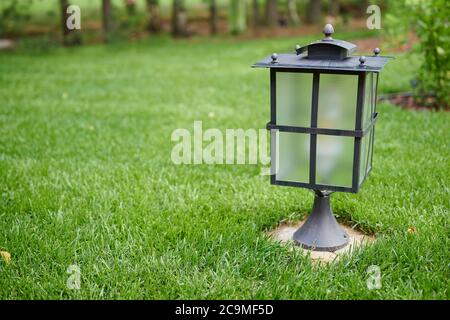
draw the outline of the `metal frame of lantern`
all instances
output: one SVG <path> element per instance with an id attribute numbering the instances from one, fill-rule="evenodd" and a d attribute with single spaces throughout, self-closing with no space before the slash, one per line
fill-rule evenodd
<path id="1" fill-rule="evenodd" d="M 366 83 L 366 76 L 365 72 L 351 71 L 327 70 L 301 69 L 302 70 L 288 68 L 276 70 L 272 67 L 270 71 L 271 93 L 271 120 L 266 126 L 268 130 L 276 130 L 280 132 L 305 133 L 311 135 L 309 170 L 309 183 L 296 182 L 292 181 L 278 180 L 275 173 L 271 175 L 271 183 L 276 185 L 301 187 L 316 190 L 325 190 L 357 193 L 360 187 L 367 177 L 373 167 L 371 162 L 369 169 L 365 169 L 364 179 L 360 180 L 361 150 L 362 138 L 366 136 L 371 130 L 373 130 L 369 144 L 370 155 L 368 155 L 372 161 L 373 153 L 374 131 L 374 125 L 378 118 L 378 114 L 376 111 L 376 102 L 373 102 L 373 109 L 370 123 L 364 128 L 362 128 L 365 91 Z M 321 128 L 317 127 L 318 117 L 318 104 L 319 84 L 320 74 L 335 74 L 358 75 L 358 81 L 355 126 L 355 130 L 350 130 L 326 128 Z M 307 73 L 313 73 L 313 79 L 312 101 L 311 112 L 311 126 L 307 127 L 280 125 L 276 124 L 277 103 L 276 102 L 276 72 Z M 316 165 L 317 135 L 324 135 L 354 137 L 354 158 L 351 187 L 338 186 L 316 183 Z M 376 73 L 375 85 L 371 94 L 376 97 L 378 82 L 378 74 Z M 276 167 L 276 154 L 271 152 L 272 167 Z"/>
<path id="2" fill-rule="evenodd" d="M 303 47 L 296 46 L 295 53 L 278 55 L 274 54 L 253 65 L 253 67 L 270 68 L 270 121 L 267 125 L 267 129 L 271 131 L 271 160 L 272 164 L 271 184 L 285 186 L 308 188 L 315 191 L 315 198 L 312 213 L 306 222 L 294 235 L 294 240 L 304 248 L 320 251 L 334 251 L 345 246 L 348 242 L 348 236 L 338 225 L 332 213 L 330 203 L 330 194 L 335 191 L 357 193 L 372 169 L 374 138 L 374 127 L 378 117 L 376 109 L 376 99 L 378 87 L 378 74 L 391 57 L 379 56 L 380 50 L 375 48 L 373 57 L 355 56 L 350 56 L 356 49 L 356 45 L 345 41 L 332 39 L 331 35 L 334 31 L 332 26 L 328 24 L 324 29 L 325 38 Z M 346 75 L 352 75 L 357 76 L 357 90 L 355 118 L 355 124 L 352 130 L 318 127 L 320 83 L 321 74 Z M 294 74 L 303 73 L 312 74 L 311 113 L 310 126 L 285 125 L 277 124 L 277 74 L 285 72 Z M 317 161 L 318 135 L 354 138 L 351 186 L 343 186 L 317 183 Z M 310 139 L 309 154 L 309 182 L 302 182 L 277 179 L 277 142 L 275 137 L 278 132 L 308 134 Z M 370 133 L 364 169 L 361 176 L 362 140 Z M 364 126 L 364 108 L 370 108 L 370 121 Z M 369 103 L 367 103 L 366 92 L 368 81 L 370 81 Z"/>

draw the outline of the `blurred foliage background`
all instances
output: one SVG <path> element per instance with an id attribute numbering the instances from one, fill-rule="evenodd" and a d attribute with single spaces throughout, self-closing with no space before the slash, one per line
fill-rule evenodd
<path id="1" fill-rule="evenodd" d="M 366 29 L 366 21 L 372 12 L 367 9 L 372 4 L 379 6 L 382 17 L 381 30 L 372 30 L 369 36 L 381 37 L 397 51 L 411 51 L 417 53 L 422 62 L 419 72 L 411 79 L 411 90 L 417 103 L 428 108 L 449 108 L 449 36 L 450 1 L 444 0 L 252 0 L 60 0 L 3 0 L 0 4 L 0 37 L 15 41 L 14 46 L 44 50 L 62 45 L 66 46 L 107 42 L 135 41 L 141 39 L 172 36 L 178 38 L 213 37 L 269 37 L 307 35 L 313 30 L 317 33 L 317 28 L 308 27 L 330 22 L 341 30 Z M 77 5 L 81 8 L 82 30 L 67 30 L 64 23 L 67 9 L 69 5 Z"/>

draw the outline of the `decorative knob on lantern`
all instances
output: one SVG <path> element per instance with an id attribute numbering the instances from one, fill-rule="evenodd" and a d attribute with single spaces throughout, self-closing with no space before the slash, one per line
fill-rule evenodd
<path id="1" fill-rule="evenodd" d="M 278 54 L 276 53 L 274 53 L 271 55 L 272 63 L 277 63 L 278 58 Z"/>
<path id="2" fill-rule="evenodd" d="M 366 57 L 364 56 L 362 56 L 359 58 L 360 66 L 364 66 L 364 64 L 366 61 Z"/>
<path id="3" fill-rule="evenodd" d="M 331 40 L 332 39 L 331 35 L 334 33 L 334 29 L 332 25 L 330 24 L 326 24 L 324 27 L 323 32 L 325 36 L 326 41 L 327 40 Z"/>

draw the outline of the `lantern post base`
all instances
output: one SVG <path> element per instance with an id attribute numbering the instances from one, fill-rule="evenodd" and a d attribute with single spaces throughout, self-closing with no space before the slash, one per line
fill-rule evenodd
<path id="1" fill-rule="evenodd" d="M 345 231 L 338 224 L 332 212 L 330 204 L 330 198 L 331 192 L 317 190 L 315 193 L 315 198 L 311 214 L 306 221 L 293 235 L 293 240 L 302 247 L 314 251 L 328 251 L 333 252 L 346 246 L 349 241 L 349 237 Z"/>

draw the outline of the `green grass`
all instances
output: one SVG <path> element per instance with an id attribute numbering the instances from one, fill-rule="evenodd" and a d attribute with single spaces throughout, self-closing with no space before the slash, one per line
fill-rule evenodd
<path id="1" fill-rule="evenodd" d="M 11 264 L 0 261 L 0 299 L 161 298 L 386 299 L 449 299 L 449 275 L 449 113 L 407 111 L 385 104 L 379 106 L 380 118 L 377 125 L 374 170 L 359 194 L 333 194 L 333 208 L 339 218 L 377 236 L 375 244 L 328 266 L 316 267 L 305 257 L 267 239 L 264 232 L 285 219 L 300 220 L 311 208 L 313 195 L 304 189 L 271 186 L 267 178 L 260 178 L 256 165 L 173 165 L 170 159 L 172 131 L 178 127 L 191 129 L 194 120 L 203 120 L 203 128 L 263 128 L 269 118 L 268 71 L 251 69 L 250 65 L 266 54 L 291 50 L 294 44 L 309 42 L 310 38 L 238 42 L 211 40 L 188 42 L 162 39 L 144 43 L 60 49 L 45 53 L 29 52 L 0 54 L 0 249 L 12 253 Z M 407 90 L 407 78 L 414 73 L 407 56 L 400 56 L 387 67 L 380 80 L 383 93 L 390 91 L 388 84 Z M 366 268 L 378 264 L 382 274 L 382 289 L 368 291 Z M 66 288 L 67 269 L 72 263 L 81 267 L 81 291 Z M 416 227 L 417 233 L 407 233 L 409 227 Z"/>

